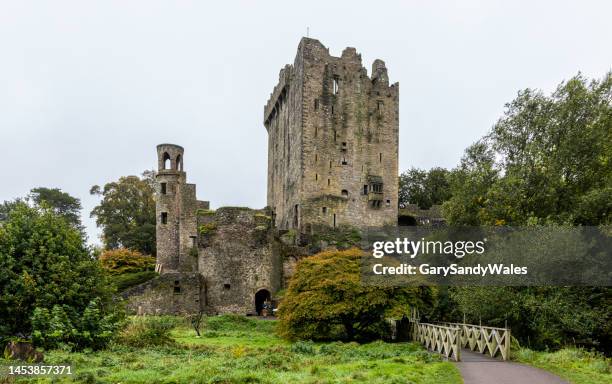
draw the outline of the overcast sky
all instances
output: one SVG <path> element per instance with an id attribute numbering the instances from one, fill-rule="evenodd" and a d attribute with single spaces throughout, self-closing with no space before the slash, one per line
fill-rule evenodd
<path id="1" fill-rule="evenodd" d="M 277 81 L 280 68 L 294 59 L 299 40 L 309 28 L 311 37 L 319 39 L 336 56 L 347 46 L 357 47 L 370 74 L 372 61 L 378 57 L 386 61 L 391 82 L 400 81 L 400 171 L 412 167 L 455 167 L 465 147 L 487 132 L 519 90 L 528 87 L 551 91 L 559 82 L 581 71 L 588 77 L 602 77 L 612 66 L 612 1 L 495 1 L 491 0 L 437 1 L 242 1 L 48 1 L 0 0 L 0 140 L 3 160 L 0 201 L 25 196 L 33 186 L 57 187 L 83 200 L 83 219 L 93 243 L 98 241 L 99 232 L 88 214 L 98 201 L 87 194 L 91 186 L 156 167 L 155 145 L 167 141 L 185 146 L 185 167 L 190 182 L 197 183 L 199 199 L 210 200 L 213 208 L 225 205 L 263 207 L 266 201 L 267 134 L 262 122 L 263 106 Z"/>

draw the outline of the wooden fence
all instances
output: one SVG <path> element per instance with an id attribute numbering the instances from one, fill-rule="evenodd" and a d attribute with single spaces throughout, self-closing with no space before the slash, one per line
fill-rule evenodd
<path id="1" fill-rule="evenodd" d="M 460 328 L 456 327 L 437 325 L 427 323 L 413 322 L 413 339 L 421 343 L 428 349 L 439 353 L 449 359 L 460 361 L 461 337 L 460 332 L 461 332 Z"/>
<path id="2" fill-rule="evenodd" d="M 433 324 L 420 322 L 418 311 L 412 310 L 409 320 L 412 324 L 412 339 L 421 343 L 429 349 L 437 352 L 448 358 L 456 361 L 460 361 L 460 349 L 464 348 L 494 357 L 499 356 L 504 360 L 508 360 L 510 356 L 511 332 L 509 328 L 504 328 L 492 327 L 462 323 L 439 323 Z"/>
<path id="3" fill-rule="evenodd" d="M 441 325 L 460 329 L 461 333 L 460 339 L 461 347 L 469 349 L 483 354 L 487 354 L 492 357 L 500 356 L 504 360 L 508 360 L 510 356 L 511 332 L 509 328 L 490 327 L 486 326 L 462 323 L 440 323 Z"/>

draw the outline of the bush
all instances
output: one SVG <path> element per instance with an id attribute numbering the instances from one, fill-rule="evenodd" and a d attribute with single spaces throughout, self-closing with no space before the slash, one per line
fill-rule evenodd
<path id="1" fill-rule="evenodd" d="M 23 334 L 32 335 L 36 344 L 49 348 L 64 344 L 71 348 L 101 348 L 109 339 L 108 334 L 118 326 L 119 315 L 104 274 L 98 262 L 92 258 L 79 231 L 53 210 L 31 207 L 24 203 L 15 203 L 0 227 L 0 336 Z"/>
<path id="2" fill-rule="evenodd" d="M 175 344 L 170 335 L 171 330 L 177 326 L 178 319 L 170 316 L 152 316 L 150 317 L 134 317 L 131 321 L 120 333 L 116 339 L 117 343 L 132 347 L 140 348 L 145 347 L 161 346 Z"/>
<path id="3" fill-rule="evenodd" d="M 86 348 L 100 349 L 107 345 L 121 324 L 122 312 L 113 312 L 104 314 L 99 299 L 93 299 L 80 315 L 74 309 L 66 305 L 54 305 L 50 312 L 47 308 L 35 308 L 32 317 L 32 338 L 35 345 L 47 348 L 61 348 L 71 350 L 75 348 Z"/>
<path id="4" fill-rule="evenodd" d="M 574 344 L 603 351 L 609 350 L 612 345 L 612 308 L 610 304 L 612 290 L 606 287 L 454 287 L 450 290 L 452 299 L 456 304 L 459 313 L 465 313 L 468 322 L 479 322 L 492 326 L 503 326 L 507 324 L 512 329 L 512 333 L 522 345 L 537 349 L 558 349 L 566 345 Z"/>
<path id="5" fill-rule="evenodd" d="M 124 248 L 118 248 L 120 249 L 107 250 L 103 251 L 99 258 L 101 265 L 109 274 L 114 275 L 147 271 L 153 271 L 155 268 L 155 258 L 147 255 L 143 255 L 142 253 Z"/>
<path id="6" fill-rule="evenodd" d="M 141 271 L 143 272 L 128 273 L 117 275 L 112 275 L 109 279 L 112 284 L 116 287 L 119 292 L 121 292 L 131 287 L 138 285 L 151 279 L 159 275 L 154 271 Z"/>
<path id="7" fill-rule="evenodd" d="M 433 300 L 433 290 L 428 287 L 407 287 L 371 286 L 363 284 L 360 279 L 360 260 L 363 252 L 355 248 L 345 251 L 328 251 L 303 259 L 297 264 L 296 269 L 279 309 L 279 333 L 287 339 L 324 340 L 352 340 L 367 341 L 387 336 L 389 329 L 385 319 L 389 317 L 398 318 L 408 314 L 411 307 L 422 307 Z"/>

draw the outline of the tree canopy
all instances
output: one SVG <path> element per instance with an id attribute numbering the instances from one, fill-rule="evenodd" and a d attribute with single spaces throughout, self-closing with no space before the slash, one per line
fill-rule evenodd
<path id="1" fill-rule="evenodd" d="M 434 293 L 430 287 L 382 287 L 365 285 L 360 279 L 360 271 L 362 251 L 354 248 L 344 251 L 325 251 L 299 261 L 279 309 L 279 331 L 282 336 L 291 339 L 334 340 L 352 340 L 365 341 L 386 336 L 388 329 L 386 318 L 401 318 L 406 315 L 411 307 L 422 307 L 433 302 Z"/>
<path id="2" fill-rule="evenodd" d="M 102 239 L 106 249 L 126 248 L 138 251 L 144 254 L 155 255 L 156 246 L 155 233 L 156 223 L 154 193 L 154 173 L 145 171 L 141 177 L 133 176 L 122 177 L 117 181 L 106 183 L 102 189 L 98 185 L 91 187 L 90 194 L 102 196 L 101 203 L 92 210 L 91 216 L 96 218 L 97 225 L 102 228 Z"/>
<path id="3" fill-rule="evenodd" d="M 29 197 L 36 205 L 49 207 L 51 209 L 57 214 L 65 218 L 73 226 L 82 230 L 82 226 L 80 218 L 80 212 L 82 208 L 80 200 L 74 197 L 58 188 L 53 188 L 39 187 L 31 190 Z"/>
<path id="4" fill-rule="evenodd" d="M 399 180 L 399 208 L 405 208 L 409 204 L 415 204 L 422 209 L 428 209 L 433 205 L 441 204 L 450 198 L 451 194 L 449 180 L 449 171 L 443 168 L 435 167 L 428 171 L 412 167 L 400 175 Z"/>
<path id="5" fill-rule="evenodd" d="M 489 133 L 466 150 L 460 164 L 449 176 L 451 197 L 444 205 L 445 217 L 450 225 L 491 225 L 495 226 L 546 225 L 609 225 L 612 220 L 612 73 L 608 73 L 602 79 L 589 81 L 580 74 L 560 84 L 550 96 L 533 89 L 521 90 L 515 99 L 506 105 L 506 111 Z M 481 320 L 488 324 L 502 326 L 506 320 L 520 342 L 539 348 L 561 346 L 569 342 L 609 351 L 612 344 L 612 290 L 606 287 L 452 287 L 450 291 L 450 300 L 457 313 L 465 314 L 471 322 Z"/>
<path id="6" fill-rule="evenodd" d="M 450 224 L 522 225 L 530 223 L 546 223 L 592 225 L 611 223 L 612 200 L 612 72 L 600 80 L 589 81 L 580 74 L 564 82 L 548 97 L 540 91 L 529 89 L 519 92 L 517 98 L 506 105 L 504 116 L 497 122 L 489 134 L 467 149 L 459 167 L 453 170 L 450 179 L 451 198 L 445 205 L 445 213 Z"/>

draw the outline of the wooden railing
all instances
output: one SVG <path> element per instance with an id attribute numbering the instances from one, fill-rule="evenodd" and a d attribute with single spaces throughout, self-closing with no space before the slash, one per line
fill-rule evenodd
<path id="1" fill-rule="evenodd" d="M 462 323 L 438 323 L 444 326 L 458 328 L 461 332 L 460 339 L 461 347 L 469 349 L 483 354 L 487 354 L 493 357 L 500 355 L 503 360 L 508 360 L 510 357 L 511 332 L 509 328 L 504 328 L 492 327 Z"/>
<path id="2" fill-rule="evenodd" d="M 419 312 L 415 309 L 411 311 L 409 320 L 412 324 L 412 336 L 413 340 L 420 342 L 427 348 L 437 352 L 448 358 L 456 361 L 460 361 L 460 348 L 467 348 L 482 354 L 487 354 L 492 357 L 500 356 L 504 360 L 508 360 L 510 356 L 511 332 L 509 328 L 504 328 L 492 327 L 462 323 L 455 323 L 441 322 L 434 324 L 419 322 Z"/>
<path id="3" fill-rule="evenodd" d="M 459 328 L 447 326 L 430 324 L 428 323 L 413 322 L 413 340 L 420 342 L 428 349 L 439 353 L 449 359 L 460 361 L 461 336 Z"/>

